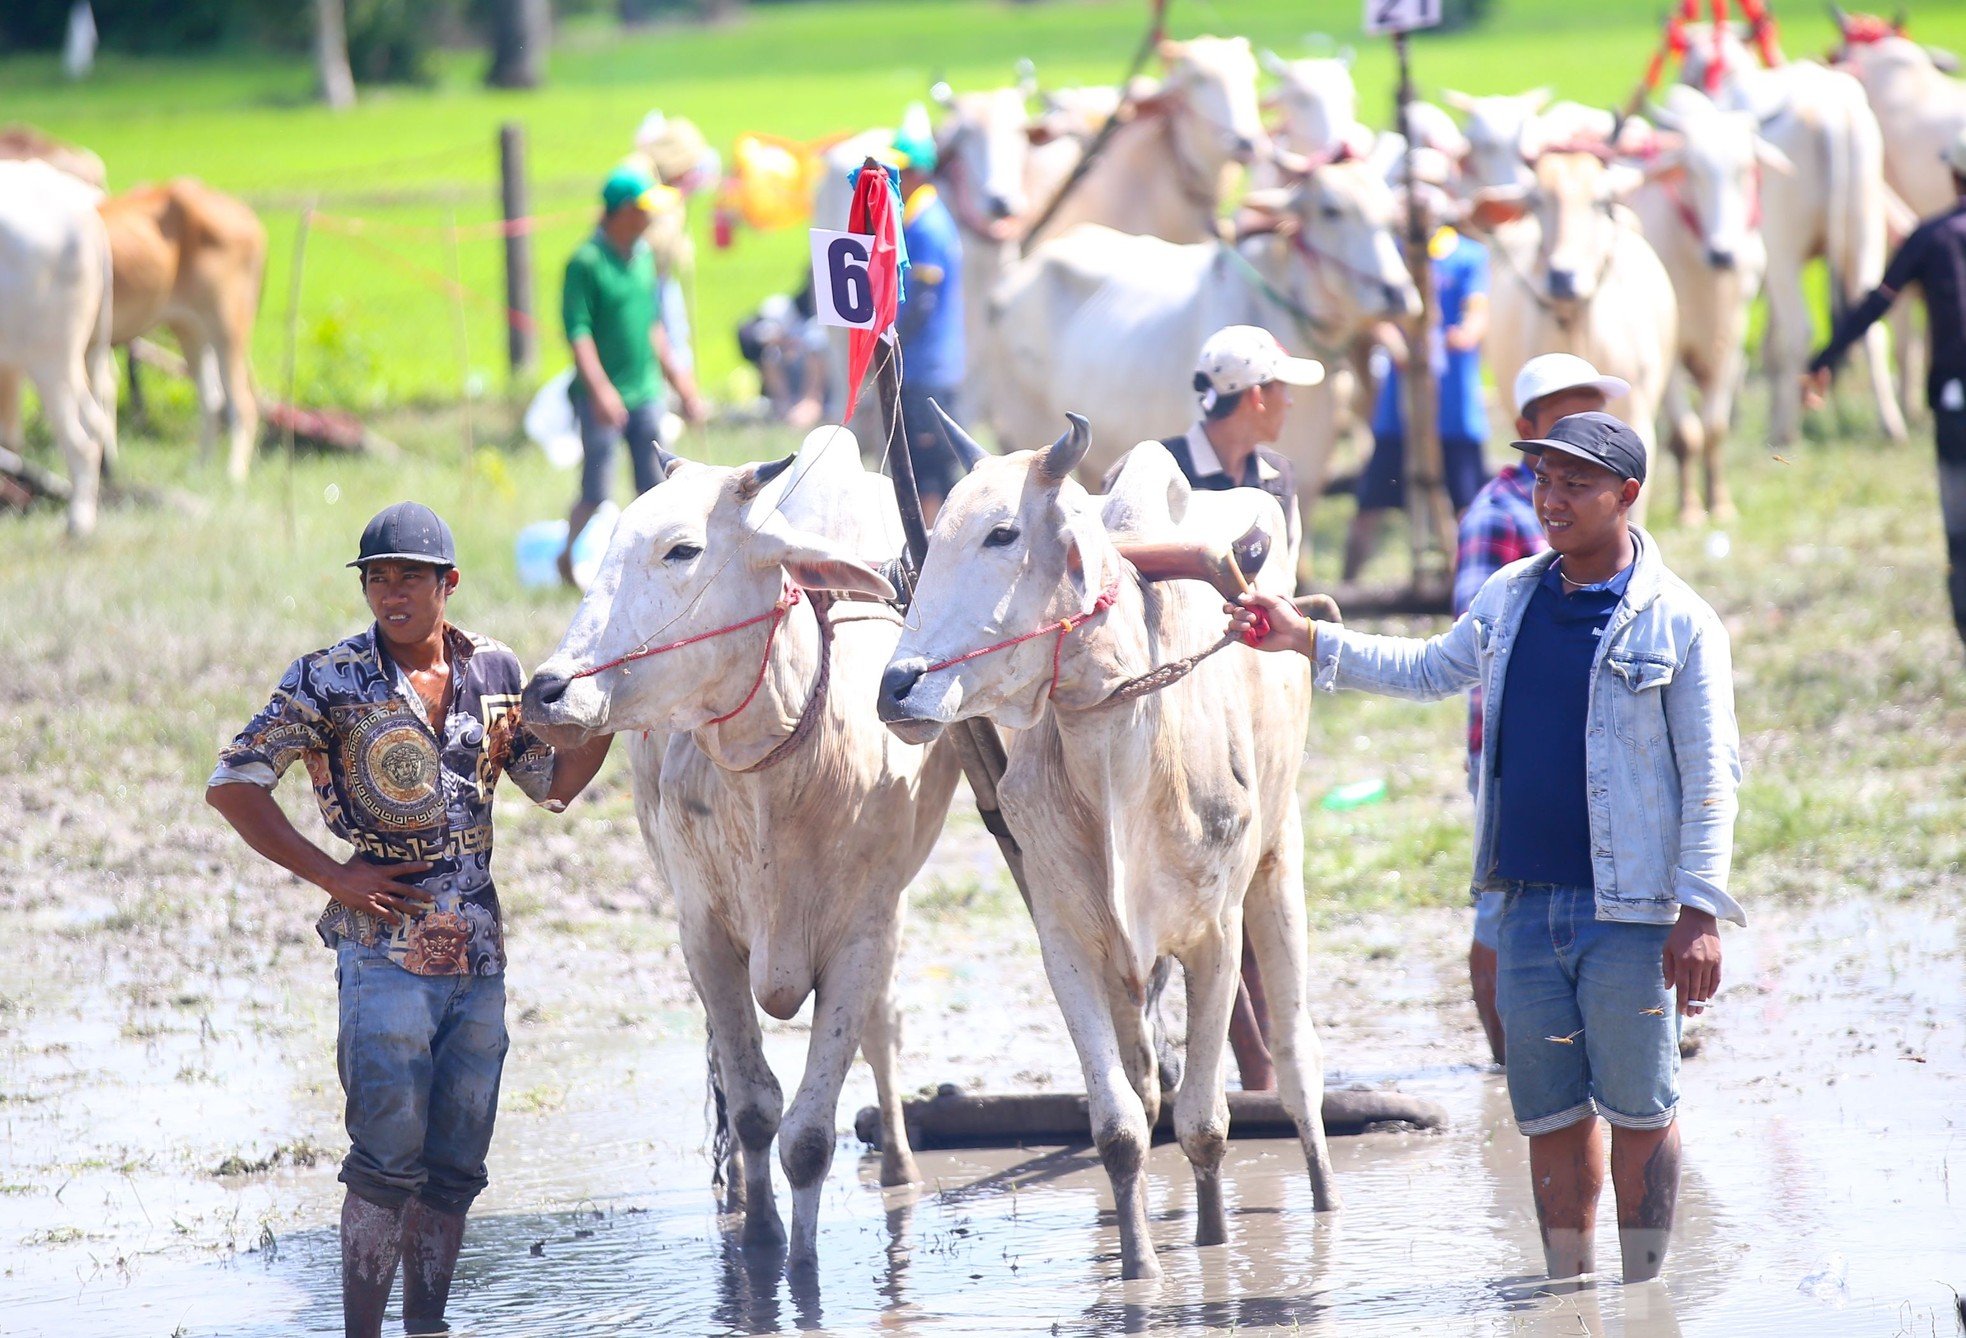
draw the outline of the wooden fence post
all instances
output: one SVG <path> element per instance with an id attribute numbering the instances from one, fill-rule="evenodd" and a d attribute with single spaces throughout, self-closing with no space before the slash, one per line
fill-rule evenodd
<path id="1" fill-rule="evenodd" d="M 506 225 L 505 244 L 508 361 L 513 380 L 518 380 L 533 369 L 536 356 L 533 320 L 533 287 L 531 262 L 530 225 L 525 174 L 525 141 L 523 124 L 506 121 L 499 130 L 499 143 L 502 216 Z"/>

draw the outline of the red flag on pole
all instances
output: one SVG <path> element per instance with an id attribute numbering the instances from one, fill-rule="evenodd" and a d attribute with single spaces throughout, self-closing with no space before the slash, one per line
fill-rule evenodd
<path id="1" fill-rule="evenodd" d="M 899 287 L 897 215 L 886 170 L 870 159 L 858 174 L 847 223 L 848 231 L 873 237 L 867 274 L 875 319 L 870 327 L 849 330 L 849 395 L 845 417 L 851 416 L 877 343 L 894 327 Z"/>

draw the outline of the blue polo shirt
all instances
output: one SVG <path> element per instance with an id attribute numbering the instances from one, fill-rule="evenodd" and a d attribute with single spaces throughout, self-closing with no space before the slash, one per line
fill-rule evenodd
<path id="1" fill-rule="evenodd" d="M 1485 246 L 1442 227 L 1429 244 L 1439 317 L 1428 333 L 1429 357 L 1437 379 L 1439 435 L 1443 441 L 1486 441 L 1488 428 L 1481 378 L 1481 350 L 1447 350 L 1444 331 L 1462 324 L 1470 298 L 1490 292 L 1490 262 Z M 1381 383 L 1371 425 L 1375 440 L 1402 436 L 1403 412 L 1399 374 L 1390 368 Z"/>
<path id="2" fill-rule="evenodd" d="M 962 242 L 953 214 L 940 199 L 933 185 L 924 184 L 910 196 L 903 210 L 903 237 L 910 268 L 897 316 L 905 361 L 905 376 L 919 386 L 954 389 L 962 384 L 966 367 L 965 330 L 962 279 Z"/>
<path id="3" fill-rule="evenodd" d="M 1502 880 L 1594 887 L 1587 791 L 1586 734 L 1591 675 L 1601 634 L 1629 584 L 1635 562 L 1607 581 L 1564 594 L 1560 559 L 1549 567 L 1525 610 L 1504 678 L 1494 775 L 1498 794 L 1496 876 Z"/>

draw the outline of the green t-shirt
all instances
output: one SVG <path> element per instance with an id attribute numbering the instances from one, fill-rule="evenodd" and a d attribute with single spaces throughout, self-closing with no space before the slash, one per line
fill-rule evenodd
<path id="1" fill-rule="evenodd" d="M 659 314 L 654 258 L 646 243 L 638 239 L 631 254 L 624 259 L 598 230 L 575 251 L 566 267 L 563 291 L 563 324 L 570 345 L 583 335 L 592 337 L 603 369 L 627 408 L 633 409 L 657 399 L 661 391 L 661 376 L 649 337 Z M 573 393 L 583 395 L 586 388 L 576 377 Z"/>

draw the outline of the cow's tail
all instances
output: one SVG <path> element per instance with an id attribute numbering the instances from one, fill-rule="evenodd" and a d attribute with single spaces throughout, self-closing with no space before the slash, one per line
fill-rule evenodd
<path id="1" fill-rule="evenodd" d="M 726 1188 L 726 1171 L 730 1158 L 731 1141 L 726 1096 L 719 1079 L 715 1053 L 714 1035 L 709 1034 L 706 1021 L 707 1098 L 711 1127 L 712 1189 L 721 1192 Z"/>

